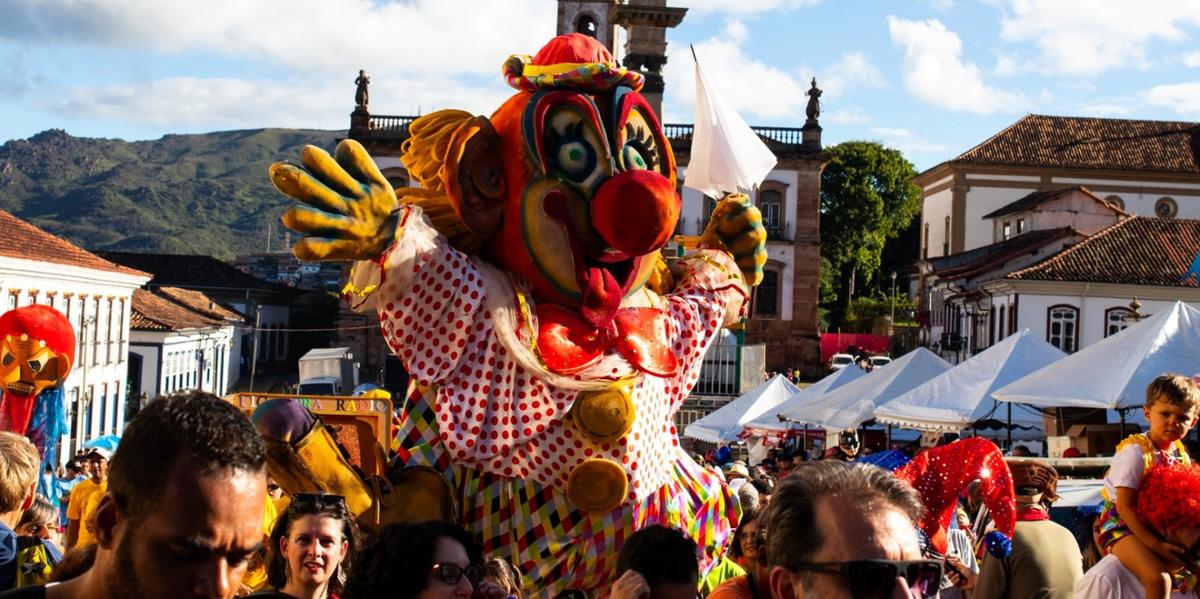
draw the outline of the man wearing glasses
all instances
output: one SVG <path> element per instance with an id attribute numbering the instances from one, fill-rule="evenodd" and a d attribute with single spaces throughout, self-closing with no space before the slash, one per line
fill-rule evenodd
<path id="1" fill-rule="evenodd" d="M 863 599 L 912 598 L 929 599 L 936 597 L 942 574 L 942 562 L 923 559 L 915 523 L 922 509 L 918 495 L 908 484 L 879 468 L 836 461 L 822 461 L 799 466 L 778 486 L 760 524 L 770 572 L 769 583 L 774 599 L 800 599 L 805 597 Z"/>

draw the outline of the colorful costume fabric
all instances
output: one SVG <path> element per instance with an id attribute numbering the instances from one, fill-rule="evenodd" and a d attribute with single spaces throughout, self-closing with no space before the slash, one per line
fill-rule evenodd
<path id="1" fill-rule="evenodd" d="M 728 303 L 740 304 L 746 290 L 730 257 L 720 252 L 704 252 L 685 260 L 686 273 L 674 294 L 665 298 L 645 289 L 633 301 L 662 307 L 671 315 L 671 348 L 685 366 L 673 377 L 642 376 L 631 391 L 639 410 L 630 432 L 608 443 L 596 443 L 572 423 L 571 407 L 581 390 L 596 388 L 595 380 L 610 385 L 634 374 L 631 366 L 613 353 L 593 368 L 567 378 L 530 365 L 537 322 L 524 322 L 516 299 L 529 293 L 487 264 L 477 263 L 454 249 L 420 217 L 419 209 L 409 208 L 401 240 L 376 264 L 357 271 L 358 275 L 382 281 L 376 305 L 388 344 L 404 361 L 416 381 L 400 422 L 400 452 L 408 464 L 436 464 L 455 485 L 466 525 L 484 538 L 485 549 L 503 554 L 533 579 L 545 581 L 550 594 L 569 588 L 595 588 L 609 583 L 621 541 L 631 530 L 655 523 L 686 527 L 700 545 L 714 548 L 722 544 L 737 516 L 737 504 L 728 490 L 680 449 L 672 417 L 697 379 L 704 351 L 726 317 Z M 565 497 L 572 470 L 597 458 L 619 463 L 628 479 L 628 494 L 617 509 L 597 515 L 576 508 Z"/>

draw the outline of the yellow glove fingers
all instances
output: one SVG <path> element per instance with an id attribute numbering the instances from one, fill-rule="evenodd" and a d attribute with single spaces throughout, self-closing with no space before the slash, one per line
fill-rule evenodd
<path id="1" fill-rule="evenodd" d="M 299 167 L 288 163 L 274 163 L 269 170 L 270 177 L 273 184 L 279 191 L 297 200 L 324 211 L 341 214 L 349 214 L 346 198 L 314 178 L 310 174 Z"/>
<path id="2" fill-rule="evenodd" d="M 350 198 L 356 198 L 365 194 L 363 183 L 354 179 L 329 153 L 313 145 L 305 145 L 301 152 L 301 160 L 303 165 L 315 178 L 339 193 Z"/>
<path id="3" fill-rule="evenodd" d="M 354 226 L 349 218 L 301 205 L 290 207 L 283 215 L 282 220 L 284 225 L 297 232 L 312 235 L 341 238 Z"/>
<path id="4" fill-rule="evenodd" d="M 347 139 L 339 143 L 335 151 L 336 162 L 357 181 L 382 187 L 390 187 L 390 184 L 382 174 L 375 162 L 361 144 L 354 140 Z"/>
<path id="5" fill-rule="evenodd" d="M 303 261 L 320 261 L 353 260 L 358 259 L 362 243 L 356 240 L 336 239 L 324 237 L 305 237 L 294 245 L 293 252 L 297 258 Z"/>

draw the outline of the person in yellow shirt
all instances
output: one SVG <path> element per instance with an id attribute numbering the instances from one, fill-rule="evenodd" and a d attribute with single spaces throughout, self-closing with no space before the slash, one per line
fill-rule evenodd
<path id="1" fill-rule="evenodd" d="M 82 525 L 85 510 L 92 495 L 99 491 L 98 496 L 103 496 L 107 478 L 108 462 L 111 456 L 111 451 L 101 446 L 90 450 L 85 457 L 91 466 L 89 478 L 79 483 L 72 489 L 67 511 L 68 518 L 67 543 L 68 549 L 82 544 L 80 538 L 95 540 L 84 529 Z"/>

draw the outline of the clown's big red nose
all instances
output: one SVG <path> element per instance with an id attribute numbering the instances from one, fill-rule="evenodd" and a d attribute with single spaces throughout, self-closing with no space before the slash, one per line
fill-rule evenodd
<path id="1" fill-rule="evenodd" d="M 609 179 L 600 186 L 592 200 L 591 207 L 592 226 L 613 248 L 631 256 L 639 256 L 660 248 L 670 237 L 680 213 L 680 200 L 669 180 L 658 173 L 646 170 L 633 170 L 620 173 Z"/>

